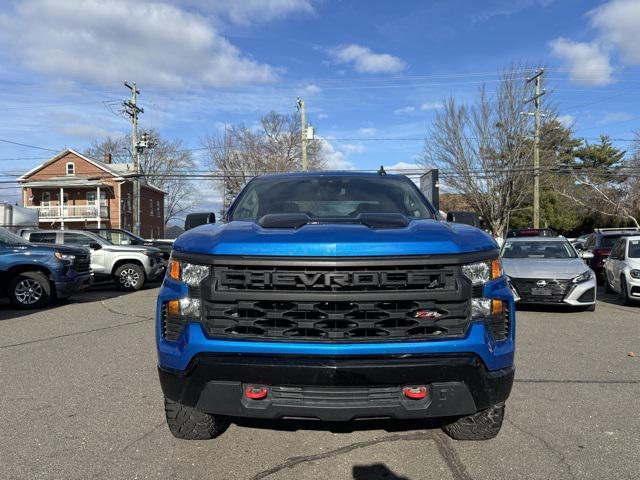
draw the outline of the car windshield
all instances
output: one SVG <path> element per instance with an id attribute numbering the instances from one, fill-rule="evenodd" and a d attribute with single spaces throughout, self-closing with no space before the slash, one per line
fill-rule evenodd
<path id="1" fill-rule="evenodd" d="M 640 258 L 640 240 L 631 240 L 629 241 L 628 250 L 628 258 Z"/>
<path id="2" fill-rule="evenodd" d="M 568 241 L 533 241 L 529 242 L 525 241 L 511 242 L 507 242 L 504 247 L 502 255 L 503 258 L 559 259 L 576 258 L 576 254 L 574 250 L 571 246 Z"/>
<path id="3" fill-rule="evenodd" d="M 612 235 L 608 235 L 602 236 L 601 241 L 600 247 L 603 248 L 611 248 L 616 244 L 617 240 L 623 237 L 631 235 L 633 234 L 631 233 L 620 233 L 622 234 Z M 637 235 L 638 232 L 634 232 L 633 235 Z"/>
<path id="4" fill-rule="evenodd" d="M 115 245 L 142 245 L 145 241 L 132 233 L 127 231 L 121 230 L 98 230 L 93 232 Z"/>
<path id="5" fill-rule="evenodd" d="M 362 213 L 399 213 L 411 219 L 435 218 L 432 210 L 411 181 L 401 177 L 368 177 L 348 175 L 335 176 L 283 177 L 268 177 L 255 179 L 246 186 L 231 211 L 230 220 L 255 221 L 268 214 L 295 213 L 303 213 L 314 219 L 353 219 Z"/>
<path id="6" fill-rule="evenodd" d="M 21 245 L 29 244 L 29 242 L 17 235 L 4 228 L 0 227 L 0 243 L 4 245 L 10 246 Z"/>

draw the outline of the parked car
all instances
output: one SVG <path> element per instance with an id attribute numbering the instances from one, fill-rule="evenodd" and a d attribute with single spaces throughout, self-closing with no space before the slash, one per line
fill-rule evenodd
<path id="1" fill-rule="evenodd" d="M 150 239 L 146 240 L 136 235 L 129 231 L 123 229 L 107 228 L 88 228 L 83 230 L 92 232 L 106 239 L 115 245 L 133 245 L 157 248 L 162 251 L 164 259 L 168 260 L 171 253 L 173 241 L 171 240 L 158 240 Z"/>
<path id="2" fill-rule="evenodd" d="M 604 265 L 604 275 L 606 288 L 609 293 L 614 292 L 620 294 L 624 303 L 629 304 L 633 301 L 640 301 L 640 235 L 619 238 L 613 247 L 609 256 Z"/>
<path id="3" fill-rule="evenodd" d="M 15 307 L 27 309 L 47 306 L 53 299 L 66 297 L 83 289 L 91 283 L 90 253 L 84 248 L 59 245 L 47 245 L 33 244 L 4 228 L 0 228 L 0 295 L 6 296 Z"/>
<path id="4" fill-rule="evenodd" d="M 586 265 L 583 259 L 590 257 L 591 253 L 584 253 L 582 258 L 565 237 L 521 237 L 507 239 L 501 251 L 502 265 L 516 296 L 516 300 L 522 303 L 545 304 L 561 304 L 581 307 L 594 312 L 596 305 L 596 281 L 594 272 Z"/>
<path id="5" fill-rule="evenodd" d="M 51 244 L 59 244 L 80 246 L 90 249 L 91 255 L 91 267 L 95 276 L 96 280 L 112 278 L 118 288 L 127 291 L 139 290 L 147 280 L 152 281 L 163 276 L 165 265 L 161 251 L 156 248 L 132 245 L 115 245 L 104 238 L 94 233 L 80 230 L 37 230 L 23 232 L 23 237 L 32 242 Z"/>
<path id="6" fill-rule="evenodd" d="M 589 234 L 583 234 L 571 241 L 572 244 L 576 250 L 584 250 L 584 244 L 589 236 Z"/>
<path id="7" fill-rule="evenodd" d="M 549 228 L 527 228 L 525 229 L 512 229 L 507 232 L 507 238 L 526 237 L 554 237 L 558 234 L 553 230 Z"/>
<path id="8" fill-rule="evenodd" d="M 640 230 L 633 228 L 603 228 L 595 230 L 588 236 L 581 250 L 593 253 L 593 258 L 589 259 L 588 264 L 596 274 L 598 283 L 602 285 L 604 278 L 604 262 L 608 257 L 614 244 L 619 239 L 626 236 L 636 235 L 640 235 Z"/>

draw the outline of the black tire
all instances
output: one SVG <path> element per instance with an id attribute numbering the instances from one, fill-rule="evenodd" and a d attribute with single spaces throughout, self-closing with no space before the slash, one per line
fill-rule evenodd
<path id="1" fill-rule="evenodd" d="M 606 284 L 606 280 L 604 272 L 600 274 L 596 274 L 596 278 L 597 284 L 598 286 L 602 286 L 605 282 Z"/>
<path id="2" fill-rule="evenodd" d="M 472 415 L 462 417 L 454 422 L 443 427 L 443 430 L 447 435 L 456 440 L 472 440 L 476 441 L 483 440 L 488 440 L 496 437 L 500 430 L 504 419 L 505 407 L 504 403 L 502 403 L 476 413 Z"/>
<path id="3" fill-rule="evenodd" d="M 141 289 L 145 282 L 145 273 L 142 267 L 134 263 L 127 263 L 119 266 L 114 273 L 114 281 L 118 289 L 125 291 L 137 291 Z"/>
<path id="4" fill-rule="evenodd" d="M 51 284 L 48 278 L 44 273 L 36 271 L 31 271 L 18 274 L 9 280 L 7 291 L 8 297 L 12 305 L 17 308 L 24 309 L 32 309 L 41 308 L 47 306 L 53 298 Z"/>
<path id="5" fill-rule="evenodd" d="M 629 305 L 632 303 L 631 302 L 626 281 L 624 277 L 621 277 L 620 282 L 620 295 L 623 305 Z"/>
<path id="6" fill-rule="evenodd" d="M 167 424 L 173 436 L 179 439 L 190 440 L 209 440 L 217 437 L 226 431 L 230 423 L 228 417 L 213 415 L 197 411 L 193 408 L 171 400 L 165 397 L 165 411 Z"/>

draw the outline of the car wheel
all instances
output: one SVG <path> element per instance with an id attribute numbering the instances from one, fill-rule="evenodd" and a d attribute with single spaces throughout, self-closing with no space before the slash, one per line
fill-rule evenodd
<path id="1" fill-rule="evenodd" d="M 228 418 L 209 414 L 197 411 L 193 408 L 171 400 L 165 397 L 165 411 L 167 424 L 172 435 L 178 439 L 191 440 L 206 440 L 215 438 L 222 434 L 228 427 L 230 423 Z"/>
<path id="2" fill-rule="evenodd" d="M 630 305 L 631 303 L 627 285 L 624 277 L 621 277 L 620 284 L 620 294 L 622 302 L 625 305 Z"/>
<path id="3" fill-rule="evenodd" d="M 141 289 L 145 281 L 145 274 L 143 269 L 138 264 L 128 263 L 118 267 L 114 275 L 114 279 L 117 287 L 121 290 L 126 291 L 137 291 Z"/>
<path id="4" fill-rule="evenodd" d="M 41 272 L 24 272 L 17 275 L 10 280 L 8 286 L 8 297 L 13 306 L 23 309 L 32 309 L 41 308 L 49 304 L 52 298 L 52 290 L 50 282 L 46 275 Z"/>
<path id="5" fill-rule="evenodd" d="M 502 403 L 476 413 L 472 415 L 464 416 L 453 422 L 443 427 L 444 432 L 453 439 L 458 440 L 487 440 L 496 437 L 500 430 L 504 419 L 505 407 L 504 403 Z"/>

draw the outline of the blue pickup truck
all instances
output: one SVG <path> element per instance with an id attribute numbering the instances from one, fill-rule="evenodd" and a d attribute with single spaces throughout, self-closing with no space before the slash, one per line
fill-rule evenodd
<path id="1" fill-rule="evenodd" d="M 87 249 L 61 245 L 33 244 L 5 229 L 0 226 L 0 295 L 8 297 L 13 306 L 25 309 L 45 307 L 55 299 L 67 297 L 89 285 L 91 281 L 90 254 Z"/>
<path id="2" fill-rule="evenodd" d="M 416 186 L 405 176 L 339 172 L 320 172 L 261 176 L 250 181 L 230 207 L 222 224 L 197 226 L 176 239 L 167 275 L 157 299 L 157 344 L 160 381 L 165 399 L 166 420 L 173 435 L 183 439 L 207 439 L 220 435 L 233 417 L 278 418 L 309 418 L 331 421 L 384 417 L 402 419 L 438 417 L 445 432 L 458 440 L 483 440 L 498 435 L 514 376 L 515 323 L 513 298 L 501 269 L 496 242 L 487 234 L 471 226 L 443 222 Z"/>

